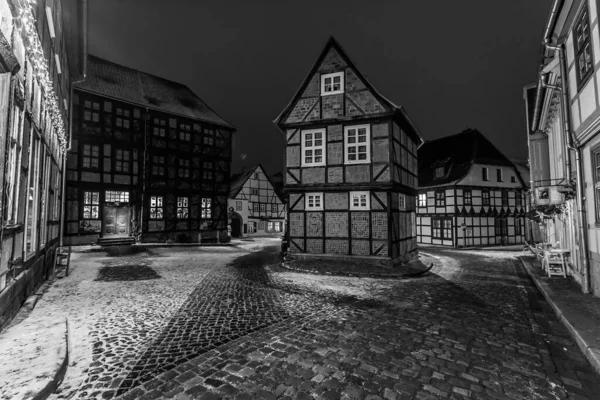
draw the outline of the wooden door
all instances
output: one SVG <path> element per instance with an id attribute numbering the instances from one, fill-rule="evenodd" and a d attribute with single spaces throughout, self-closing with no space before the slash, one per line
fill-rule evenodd
<path id="1" fill-rule="evenodd" d="M 116 208 L 116 231 L 118 236 L 129 236 L 129 206 L 121 206 Z"/>
<path id="2" fill-rule="evenodd" d="M 116 206 L 108 205 L 104 207 L 103 228 L 103 237 L 124 236 L 129 236 L 129 206 Z"/>

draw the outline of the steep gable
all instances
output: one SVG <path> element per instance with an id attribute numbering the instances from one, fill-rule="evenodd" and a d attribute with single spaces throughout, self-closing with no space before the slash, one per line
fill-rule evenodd
<path id="1" fill-rule="evenodd" d="M 247 200 L 250 192 L 250 180 L 256 172 L 260 172 L 263 174 L 264 178 L 268 185 L 265 189 L 268 189 L 268 202 L 274 202 L 276 197 L 279 202 L 284 203 L 283 199 L 270 177 L 266 172 L 262 164 L 259 164 L 254 167 L 247 170 L 238 175 L 233 176 L 230 188 L 230 199 L 238 199 L 240 195 L 245 195 Z"/>
<path id="2" fill-rule="evenodd" d="M 279 125 L 284 125 L 322 120 L 341 119 L 373 115 L 377 115 L 396 112 L 400 108 L 388 100 L 379 93 L 360 72 L 346 54 L 339 44 L 334 38 L 330 38 L 321 54 L 300 87 L 293 99 L 274 122 Z M 321 95 L 322 83 L 322 75 L 341 72 L 343 93 Z"/>

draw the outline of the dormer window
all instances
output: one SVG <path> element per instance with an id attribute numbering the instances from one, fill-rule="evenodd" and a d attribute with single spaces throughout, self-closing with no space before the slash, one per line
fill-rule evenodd
<path id="1" fill-rule="evenodd" d="M 434 177 L 437 178 L 442 178 L 444 175 L 444 167 L 442 166 L 435 168 L 435 172 Z"/>
<path id="2" fill-rule="evenodd" d="M 339 72 L 335 73 L 325 74 L 321 75 L 321 95 L 329 95 L 336 94 L 344 92 L 344 72 Z"/>

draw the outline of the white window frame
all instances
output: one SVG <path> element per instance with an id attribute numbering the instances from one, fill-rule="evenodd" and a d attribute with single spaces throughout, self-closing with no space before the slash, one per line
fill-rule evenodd
<path id="1" fill-rule="evenodd" d="M 368 191 L 354 191 L 350 192 L 350 210 L 370 210 L 370 192 Z M 365 196 L 366 201 L 365 205 L 360 204 L 360 198 L 361 196 Z M 354 205 L 354 200 L 353 202 L 355 196 L 359 196 L 359 205 Z"/>
<path id="2" fill-rule="evenodd" d="M 324 96 L 337 94 L 344 93 L 344 84 L 345 86 L 344 77 L 344 71 L 339 72 L 331 73 L 321 75 L 321 96 Z M 340 77 L 340 90 L 333 90 L 333 81 L 336 77 Z M 327 79 L 331 79 L 331 91 L 326 91 L 327 86 L 326 86 L 325 82 Z"/>
<path id="3" fill-rule="evenodd" d="M 323 210 L 323 193 L 306 193 L 305 198 L 305 209 L 308 211 L 319 211 Z M 310 204 L 312 199 L 312 205 Z"/>
<path id="4" fill-rule="evenodd" d="M 406 195 L 399 193 L 398 196 L 398 209 L 401 210 L 406 210 Z"/>
<path id="5" fill-rule="evenodd" d="M 322 129 L 303 130 L 301 140 L 302 138 L 301 147 L 301 166 L 304 167 L 322 166 L 326 165 L 326 132 L 325 128 L 321 128 Z M 320 162 L 314 162 L 316 156 L 315 153 L 316 150 L 321 150 L 322 158 Z M 319 133 L 321 134 L 321 144 L 317 146 L 315 142 L 314 134 Z M 306 135 L 310 135 L 310 141 L 311 145 L 307 148 L 306 144 L 307 140 Z M 311 162 L 307 162 L 307 153 L 310 149 L 312 155 L 308 156 L 311 158 Z"/>
<path id="6" fill-rule="evenodd" d="M 51 7 L 47 6 L 46 7 L 46 15 L 50 36 L 53 40 L 55 37 L 55 31 Z"/>
<path id="7" fill-rule="evenodd" d="M 418 207 L 427 207 L 427 194 L 425 193 L 419 193 L 418 196 Z"/>
<path id="8" fill-rule="evenodd" d="M 358 125 L 346 126 L 344 129 L 344 158 L 345 164 L 363 164 L 371 162 L 371 156 L 370 152 L 371 148 L 371 136 L 370 127 L 369 123 L 364 125 Z M 363 144 L 358 142 L 353 143 L 349 143 L 349 130 L 356 130 L 357 140 L 358 138 L 358 129 L 366 129 L 366 141 L 364 144 L 366 147 L 366 159 L 360 161 L 358 158 L 358 147 Z M 352 147 L 357 148 L 356 154 L 357 158 L 356 160 L 349 160 L 349 149 Z"/>

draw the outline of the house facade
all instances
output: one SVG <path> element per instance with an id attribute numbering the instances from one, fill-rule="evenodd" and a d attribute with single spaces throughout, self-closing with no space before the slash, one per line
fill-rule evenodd
<path id="1" fill-rule="evenodd" d="M 274 121 L 286 136 L 285 193 L 288 197 L 288 228 L 289 250 L 296 255 L 305 257 L 313 255 L 364 256 L 374 259 L 394 260 L 416 256 L 415 198 L 417 187 L 417 148 L 422 142 L 419 132 L 402 107 L 397 106 L 380 94 L 362 74 L 337 42 L 331 38 L 290 103 Z"/>
<path id="2" fill-rule="evenodd" d="M 285 229 L 286 212 L 285 203 L 272 180 L 262 165 L 257 165 L 232 178 L 229 202 L 229 209 L 231 232 L 231 237 L 262 236 L 266 235 L 275 236 L 281 236 Z"/>
<path id="3" fill-rule="evenodd" d="M 543 51 L 538 82 L 523 88 L 528 116 L 528 136 L 532 173 L 533 206 L 544 234 L 544 240 L 555 243 L 571 251 L 568 274 L 581 284 L 582 292 L 600 295 L 600 92 L 600 43 L 598 5 L 595 0 L 561 1 L 555 0 L 549 13 L 542 39 Z"/>
<path id="4" fill-rule="evenodd" d="M 39 0 L 35 2 L 11 0 L 0 0 L 0 263 L 0 329 L 7 325 L 28 296 L 32 294 L 46 277 L 53 264 L 55 250 L 59 243 L 64 160 L 70 128 L 70 109 L 72 83 L 84 77 L 86 42 L 86 1 L 62 0 Z"/>
<path id="5" fill-rule="evenodd" d="M 65 244 L 111 243 L 139 241 L 148 242 L 197 242 L 201 240 L 220 240 L 226 237 L 231 150 L 231 139 L 235 128 L 214 112 L 186 86 L 89 55 L 88 60 L 88 73 L 86 81 L 76 86 L 73 102 L 73 136 L 67 159 L 66 182 Z"/>
<path id="6" fill-rule="evenodd" d="M 429 244 L 455 247 L 480 246 L 523 243 L 525 239 L 526 187 L 516 166 L 507 158 L 486 138 L 478 130 L 468 129 L 458 134 L 426 142 L 419 149 L 419 186 L 417 202 L 417 239 L 419 244 Z"/>

